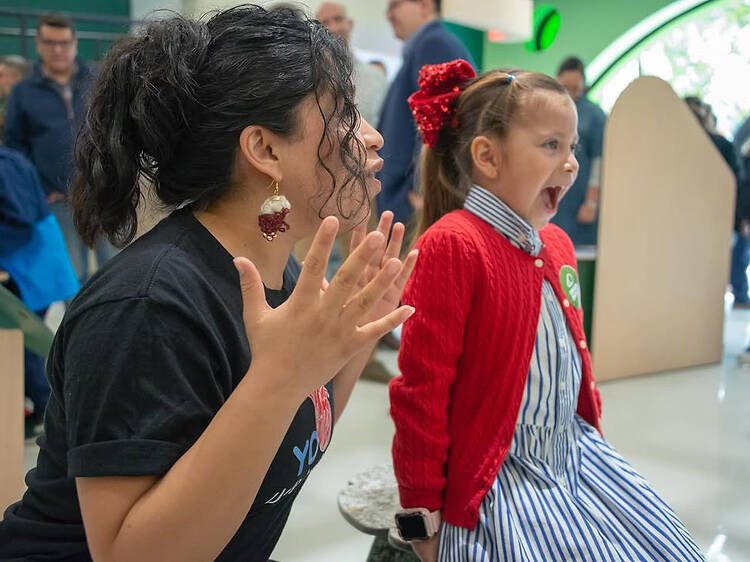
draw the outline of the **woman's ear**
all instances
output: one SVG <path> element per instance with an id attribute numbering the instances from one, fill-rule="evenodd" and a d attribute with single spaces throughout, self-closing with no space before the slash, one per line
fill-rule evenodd
<path id="1" fill-rule="evenodd" d="M 279 158 L 279 148 L 280 138 L 269 130 L 263 127 L 255 125 L 251 125 L 243 129 L 240 135 L 239 144 L 241 152 L 246 161 L 254 167 L 257 171 L 278 181 L 282 178 L 281 166 Z"/>
<path id="2" fill-rule="evenodd" d="M 483 135 L 479 135 L 473 139 L 470 149 L 474 166 L 476 170 L 480 172 L 489 179 L 496 179 L 500 177 L 502 165 L 502 158 L 500 140 L 490 138 Z"/>

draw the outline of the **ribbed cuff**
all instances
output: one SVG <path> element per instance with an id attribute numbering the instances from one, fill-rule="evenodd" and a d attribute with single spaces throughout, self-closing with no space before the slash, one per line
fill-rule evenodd
<path id="1" fill-rule="evenodd" d="M 402 507 L 407 508 L 423 507 L 431 511 L 437 511 L 442 509 L 443 505 L 443 495 L 442 491 L 421 490 L 410 489 L 399 486 L 399 490 L 400 500 Z"/>

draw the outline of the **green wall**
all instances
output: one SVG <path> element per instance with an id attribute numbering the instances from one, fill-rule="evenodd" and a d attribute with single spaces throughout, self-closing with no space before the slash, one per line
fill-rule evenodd
<path id="1" fill-rule="evenodd" d="M 130 10 L 130 0 L 1 0 L 0 7 L 20 9 L 54 11 L 77 12 L 85 12 L 91 14 L 109 14 L 129 16 Z"/>
<path id="2" fill-rule="evenodd" d="M 622 34 L 641 21 L 655 12 L 672 3 L 672 0 L 553 0 L 543 2 L 556 7 L 561 17 L 561 25 L 557 38 L 551 47 L 542 53 L 532 53 L 522 44 L 490 43 L 484 34 L 484 70 L 504 66 L 513 66 L 554 75 L 560 62 L 567 56 L 574 55 L 581 57 L 587 64 Z"/>
<path id="3" fill-rule="evenodd" d="M 478 69 L 484 69 L 485 33 L 476 29 L 450 22 L 444 21 L 443 23 L 446 28 L 457 36 L 465 45 L 471 54 Z"/>
<path id="4" fill-rule="evenodd" d="M 52 12 L 59 11 L 73 14 L 78 13 L 84 13 L 94 15 L 130 16 L 130 0 L 0 0 L 0 12 L 4 8 L 15 10 L 47 11 Z M 75 21 L 78 32 L 95 31 L 100 31 L 112 33 L 126 33 L 129 28 L 125 25 L 117 23 L 89 22 L 81 22 Z M 79 55 L 86 60 L 92 60 L 97 58 L 97 51 L 103 52 L 112 42 L 107 40 L 100 41 L 98 47 L 95 40 L 79 38 Z M 20 38 L 16 36 L 0 35 L 0 55 L 21 54 L 21 45 Z M 0 14 L 0 27 L 19 28 L 19 18 Z M 27 56 L 34 61 L 37 57 L 33 38 L 27 38 Z M 36 28 L 36 18 L 32 17 L 27 20 L 27 27 Z"/>

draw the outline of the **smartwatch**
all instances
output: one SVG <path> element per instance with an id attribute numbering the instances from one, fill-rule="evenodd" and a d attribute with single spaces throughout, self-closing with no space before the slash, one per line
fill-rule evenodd
<path id="1" fill-rule="evenodd" d="M 440 510 L 432 512 L 425 508 L 409 508 L 398 512 L 395 516 L 396 527 L 401 538 L 406 542 L 428 540 L 439 531 L 441 520 Z"/>

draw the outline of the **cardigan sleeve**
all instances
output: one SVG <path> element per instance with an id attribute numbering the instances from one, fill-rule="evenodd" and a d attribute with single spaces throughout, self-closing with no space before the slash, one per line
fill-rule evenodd
<path id="1" fill-rule="evenodd" d="M 401 503 L 405 507 L 424 507 L 433 511 L 441 508 L 446 480 L 445 469 L 449 447 L 448 416 L 451 386 L 456 376 L 458 362 L 463 352 L 465 328 L 472 302 L 476 275 L 475 250 L 456 232 L 437 230 L 427 232 L 417 245 L 420 252 L 418 263 L 404 292 L 403 302 L 415 307 L 415 313 L 403 327 L 399 364 L 401 375 L 390 383 L 391 413 L 396 430 L 392 448 L 394 468 L 399 487 Z"/>

